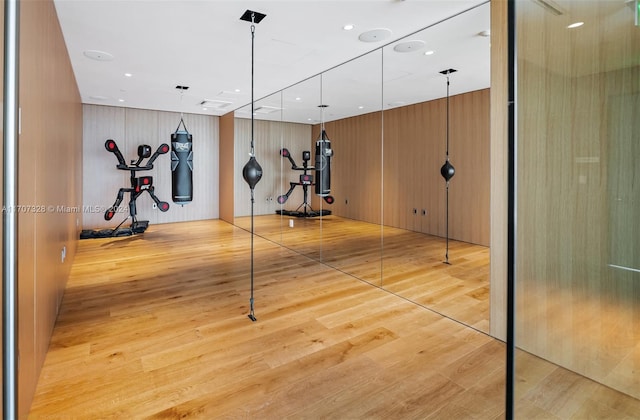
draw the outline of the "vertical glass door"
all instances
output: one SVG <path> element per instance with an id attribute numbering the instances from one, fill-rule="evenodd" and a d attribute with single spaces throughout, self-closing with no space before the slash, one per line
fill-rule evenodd
<path id="1" fill-rule="evenodd" d="M 640 134 L 640 28 L 634 25 L 634 2 L 614 1 L 516 1 L 517 119 L 516 308 L 515 312 L 516 358 L 515 414 L 517 418 L 538 417 L 584 418 L 590 415 L 612 418 L 636 417 L 640 396 Z"/>

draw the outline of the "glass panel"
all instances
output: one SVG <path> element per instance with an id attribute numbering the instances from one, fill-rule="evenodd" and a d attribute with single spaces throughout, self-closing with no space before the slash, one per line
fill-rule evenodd
<path id="1" fill-rule="evenodd" d="M 516 412 L 540 417 L 585 418 L 592 415 L 604 418 L 637 417 L 640 394 L 640 230 L 640 77 L 640 28 L 634 25 L 634 10 L 621 1 L 561 1 L 555 9 L 549 3 L 520 1 L 516 3 L 518 68 L 517 75 L 517 148 L 518 152 L 517 201 L 516 346 L 523 351 L 517 358 Z"/>
<path id="2" fill-rule="evenodd" d="M 381 179 L 382 139 L 382 73 L 381 50 L 376 50 L 322 74 L 322 95 L 324 127 L 333 151 L 331 159 L 331 188 L 330 195 L 335 201 L 331 205 L 324 199 L 316 199 L 318 207 L 329 214 L 322 217 L 322 261 L 340 270 L 363 280 L 379 285 L 381 280 Z M 316 127 L 314 139 L 320 138 L 320 127 Z"/>
<path id="3" fill-rule="evenodd" d="M 275 212 L 278 207 L 277 198 L 282 189 L 280 184 L 281 164 L 279 157 L 273 151 L 279 150 L 283 141 L 282 102 L 282 94 L 278 92 L 265 98 L 257 100 L 254 107 L 254 124 L 253 131 L 255 156 L 263 171 L 262 177 L 254 189 L 254 233 L 279 243 L 281 239 L 280 217 L 275 217 Z M 252 131 L 251 116 L 251 104 L 235 111 L 235 162 L 238 167 L 234 174 L 235 189 L 236 193 L 234 206 L 235 217 L 234 224 L 247 230 L 251 230 L 251 196 L 249 187 L 243 178 L 242 169 L 250 157 Z"/>
<path id="4" fill-rule="evenodd" d="M 392 44 L 384 48 L 384 188 L 383 288 L 480 330 L 489 332 L 489 200 L 490 178 L 489 155 L 489 127 L 490 39 L 482 34 L 490 27 L 490 4 L 484 4 Z M 455 173 L 448 186 L 440 171 L 447 158 L 447 147 Z M 457 70 L 448 75 L 440 73 L 450 69 Z M 447 102 L 447 86 L 450 98 Z"/>
<path id="5" fill-rule="evenodd" d="M 309 178 L 314 176 L 314 157 L 312 127 L 320 123 L 321 115 L 320 105 L 321 81 L 320 76 L 315 76 L 283 90 L 283 140 L 281 149 L 270 151 L 280 161 L 282 169 L 280 175 L 281 183 L 280 204 L 278 209 L 282 223 L 282 243 L 289 248 L 319 261 L 321 244 L 320 221 L 317 217 L 312 217 L 312 199 L 314 195 L 314 186 L 309 184 Z"/>

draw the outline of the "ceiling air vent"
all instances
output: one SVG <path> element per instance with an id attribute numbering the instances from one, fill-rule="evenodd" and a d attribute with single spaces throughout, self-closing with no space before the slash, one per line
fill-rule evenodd
<path id="1" fill-rule="evenodd" d="M 224 109 L 232 105 L 233 104 L 232 102 L 206 99 L 201 102 L 200 103 L 201 106 L 205 108 L 216 109 Z"/>
<path id="2" fill-rule="evenodd" d="M 531 0 L 533 3 L 537 4 L 549 12 L 557 16 L 563 15 L 565 13 L 564 12 L 561 7 L 552 1 L 550 0 Z"/>
<path id="3" fill-rule="evenodd" d="M 257 114 L 269 114 L 280 111 L 282 109 L 281 108 L 270 106 L 260 106 L 256 108 L 255 107 L 254 112 Z"/>

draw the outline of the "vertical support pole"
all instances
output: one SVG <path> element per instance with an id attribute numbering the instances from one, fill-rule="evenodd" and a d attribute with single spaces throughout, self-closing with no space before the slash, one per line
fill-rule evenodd
<path id="1" fill-rule="evenodd" d="M 505 418 L 509 420 L 514 419 L 515 403 L 514 399 L 515 391 L 515 318 L 516 256 L 517 200 L 517 114 L 516 110 L 517 90 L 517 64 L 516 11 L 515 0 L 508 0 L 507 8 L 508 54 L 508 143 L 509 147 L 508 154 L 508 214 L 507 237 L 507 317 L 506 340 L 506 391 Z"/>
<path id="2" fill-rule="evenodd" d="M 16 419 L 18 402 L 17 394 L 18 382 L 17 304 L 17 167 L 19 124 L 18 89 L 19 0 L 4 0 L 4 76 L 3 85 L 4 89 L 3 114 L 4 131 L 3 140 L 4 151 L 3 200 L 4 209 L 3 214 L 3 419 Z"/>

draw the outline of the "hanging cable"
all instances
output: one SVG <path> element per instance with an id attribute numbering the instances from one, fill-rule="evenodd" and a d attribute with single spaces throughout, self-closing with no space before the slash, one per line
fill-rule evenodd
<path id="1" fill-rule="evenodd" d="M 450 86 L 449 77 L 447 74 L 446 81 L 446 161 L 449 161 L 449 125 L 450 127 L 449 120 L 449 100 L 450 102 L 449 92 Z M 447 182 L 448 184 L 448 179 Z"/>
<path id="2" fill-rule="evenodd" d="M 255 111 L 254 92 L 254 55 L 255 33 L 255 11 L 251 15 L 252 24 L 251 27 L 251 134 L 250 155 L 254 156 L 255 152 L 254 147 Z"/>
<path id="3" fill-rule="evenodd" d="M 449 78 L 449 74 L 457 71 L 454 69 L 448 69 L 440 72 L 442 74 L 446 76 L 446 159 L 444 164 L 440 170 L 441 174 L 445 180 L 446 184 L 446 220 L 445 222 L 446 238 L 445 264 L 450 264 L 449 261 L 449 182 L 455 173 L 455 169 L 450 162 L 449 153 L 449 143 L 450 109 L 450 96 L 449 91 L 450 85 Z"/>
<path id="4" fill-rule="evenodd" d="M 255 202 L 254 195 L 254 189 L 256 185 L 260 180 L 262 176 L 262 169 L 255 157 L 254 141 L 255 131 L 255 118 L 254 81 L 254 64 L 255 24 L 259 23 L 266 15 L 248 10 L 242 15 L 241 20 L 251 21 L 251 130 L 250 157 L 243 169 L 243 178 L 250 187 L 251 209 L 251 241 L 250 245 L 251 249 L 250 254 L 250 312 L 247 316 L 254 322 L 257 320 L 254 312 L 254 206 Z"/>

